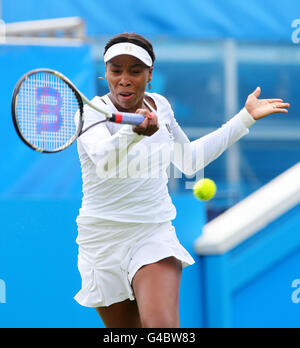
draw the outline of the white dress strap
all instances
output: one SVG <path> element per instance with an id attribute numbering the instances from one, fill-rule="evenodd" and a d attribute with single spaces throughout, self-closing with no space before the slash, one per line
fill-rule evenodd
<path id="1" fill-rule="evenodd" d="M 119 112 L 118 111 L 113 103 L 109 97 L 108 94 L 105 95 L 100 98 L 108 105 L 111 106 L 113 110 L 111 111 L 115 112 Z"/>
<path id="2" fill-rule="evenodd" d="M 156 110 L 150 105 L 151 104 L 147 102 L 145 98 L 144 97 L 144 102 L 147 107 L 153 112 L 156 112 Z"/>

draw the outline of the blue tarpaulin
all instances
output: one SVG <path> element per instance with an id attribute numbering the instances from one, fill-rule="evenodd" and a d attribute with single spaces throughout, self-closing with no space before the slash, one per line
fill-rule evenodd
<path id="1" fill-rule="evenodd" d="M 103 35 L 110 35 L 126 31 L 136 31 L 147 36 L 163 36 L 187 38 L 207 38 L 211 39 L 231 37 L 242 40 L 291 41 L 293 31 L 292 24 L 300 10 L 300 3 L 296 0 L 266 0 L 262 1 L 258 0 L 245 1 L 235 0 L 130 0 L 123 1 L 117 0 L 106 1 L 102 0 L 63 0 L 41 1 L 29 0 L 25 2 L 21 0 L 3 0 L 2 11 L 4 21 L 9 22 L 75 16 L 80 16 L 86 21 L 88 34 L 92 36 Z"/>

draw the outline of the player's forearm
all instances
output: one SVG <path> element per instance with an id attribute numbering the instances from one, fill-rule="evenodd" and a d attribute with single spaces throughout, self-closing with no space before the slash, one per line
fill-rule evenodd
<path id="1" fill-rule="evenodd" d="M 193 147 L 202 146 L 200 142 L 203 142 L 204 152 L 204 167 L 216 159 L 226 150 L 244 136 L 249 133 L 249 127 L 255 123 L 255 120 L 249 114 L 246 109 L 242 109 L 238 114 L 228 121 L 220 128 L 213 132 L 205 136 L 201 139 L 193 142 Z"/>
<path id="2" fill-rule="evenodd" d="M 184 173 L 188 175 L 192 175 L 216 159 L 227 149 L 245 135 L 249 133 L 248 128 L 255 122 L 251 115 L 247 111 L 247 110 L 243 108 L 240 112 L 218 129 L 216 131 L 212 132 L 205 136 L 191 142 L 189 140 L 180 127 L 176 128 L 174 131 L 175 143 L 174 147 L 173 162 L 176 167 Z"/>

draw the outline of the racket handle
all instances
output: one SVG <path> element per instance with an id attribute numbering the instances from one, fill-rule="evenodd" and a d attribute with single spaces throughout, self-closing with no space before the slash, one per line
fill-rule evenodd
<path id="1" fill-rule="evenodd" d="M 112 116 L 109 121 L 117 123 L 128 124 L 133 125 L 137 125 L 141 124 L 144 120 L 145 118 L 144 116 L 140 114 L 130 113 L 113 113 Z"/>

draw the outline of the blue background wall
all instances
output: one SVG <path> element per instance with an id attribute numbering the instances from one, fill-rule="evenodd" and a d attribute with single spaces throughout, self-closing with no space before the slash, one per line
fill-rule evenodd
<path id="1" fill-rule="evenodd" d="M 72 47 L 0 46 L 0 86 L 2 125 L 3 132 L 0 138 L 0 210 L 1 214 L 0 239 L 0 278 L 6 285 L 5 302 L 3 304 L 3 282 L 0 282 L 0 327 L 99 327 L 101 323 L 95 311 L 80 306 L 72 299 L 80 287 L 80 278 L 77 270 L 76 219 L 80 205 L 81 193 L 80 165 L 75 145 L 64 152 L 49 156 L 36 153 L 25 146 L 16 135 L 11 119 L 10 103 L 14 85 L 23 73 L 38 67 L 47 67 L 61 71 L 71 79 L 88 98 L 106 92 L 106 86 L 95 77 L 103 74 L 102 51 L 95 57 L 90 46 Z M 265 54 L 265 42 L 282 42 L 283 46 L 274 46 L 276 56 L 284 57 L 272 63 L 240 62 L 238 66 L 238 100 L 240 109 L 248 95 L 258 84 L 263 87 L 263 97 L 283 97 L 293 105 L 288 116 L 262 120 L 261 125 L 266 128 L 299 128 L 299 62 L 287 62 L 286 57 L 297 57 L 299 47 L 291 42 L 291 24 L 300 9 L 299 1 L 276 1 L 202 0 L 126 1 L 112 0 L 108 2 L 71 0 L 44 2 L 13 0 L 3 0 L 2 5 L 3 20 L 9 22 L 79 15 L 86 20 L 88 34 L 97 39 L 125 31 L 136 31 L 153 39 L 163 47 L 174 41 L 182 45 L 192 43 L 197 50 L 200 46 L 200 39 L 216 39 L 217 56 L 209 61 L 171 59 L 157 62 L 152 89 L 167 96 L 173 105 L 177 119 L 183 127 L 219 127 L 224 120 L 224 65 L 221 39 L 231 37 L 241 41 L 264 42 L 260 49 L 260 57 Z M 290 326 L 299 327 L 299 305 L 291 302 L 291 282 L 299 277 L 299 210 L 296 208 L 253 239 L 226 255 L 199 258 L 193 251 L 193 242 L 200 234 L 206 219 L 206 208 L 217 204 L 218 198 L 206 205 L 195 200 L 185 188 L 186 177 L 171 194 L 179 214 L 174 222 L 179 238 L 196 260 L 196 264 L 184 270 L 181 297 L 181 322 L 183 327 L 198 327 L 230 325 L 236 327 Z M 240 143 L 243 166 L 239 200 L 299 161 L 300 139 L 248 141 L 246 137 Z M 216 180 L 220 191 L 227 186 L 225 156 L 221 157 L 205 169 L 205 175 Z M 233 292 L 228 291 L 217 282 L 225 278 Z M 222 272 L 232 268 L 234 276 Z M 271 246 L 272 253 L 264 253 Z M 271 241 L 277 236 L 276 242 Z"/>
<path id="2" fill-rule="evenodd" d="M 142 0 L 138 1 L 132 0 L 123 1 L 117 0 L 106 1 L 90 0 L 83 1 L 77 0 L 55 0 L 47 2 L 28 0 L 25 7 L 22 0 L 3 0 L 3 19 L 7 22 L 71 16 L 80 16 L 87 20 L 89 34 L 94 36 L 104 34 L 109 35 L 125 31 L 136 31 L 149 36 L 168 36 L 172 37 L 213 39 L 231 37 L 239 39 L 275 41 L 279 40 L 290 41 L 291 35 L 291 23 L 300 8 L 299 2 L 295 0 L 276 1 L 270 0 L 252 0 L 247 2 L 236 0 L 150 0 Z"/>

